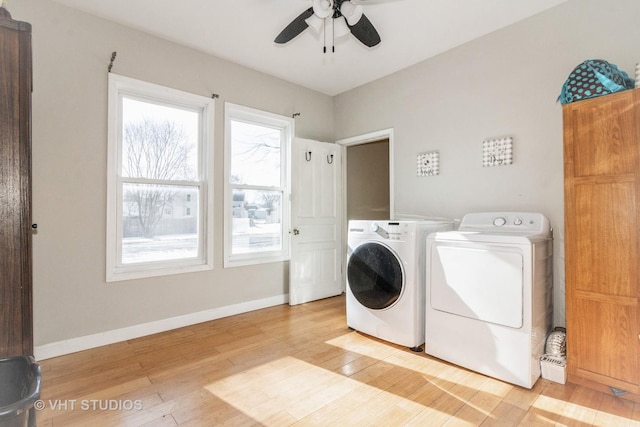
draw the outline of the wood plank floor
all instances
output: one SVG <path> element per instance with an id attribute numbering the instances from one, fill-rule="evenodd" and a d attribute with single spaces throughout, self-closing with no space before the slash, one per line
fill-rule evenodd
<path id="1" fill-rule="evenodd" d="M 640 404 L 570 384 L 563 385 L 540 379 L 532 391 L 511 385 L 346 329 L 344 297 L 337 297 L 293 307 L 278 306 L 56 358 L 40 361 L 43 373 L 42 400 L 44 407 L 37 416 L 39 426 L 276 426 L 572 426 L 640 426 Z"/>

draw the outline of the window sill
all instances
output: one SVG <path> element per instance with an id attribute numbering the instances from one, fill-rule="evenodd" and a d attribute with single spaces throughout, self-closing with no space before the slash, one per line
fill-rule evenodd
<path id="1" fill-rule="evenodd" d="M 276 255 L 272 254 L 265 254 L 262 256 L 251 254 L 249 255 L 238 255 L 228 258 L 224 259 L 224 268 L 229 268 L 245 266 L 271 263 L 280 262 L 286 262 L 290 260 L 290 256 L 280 254 Z"/>
<path id="2" fill-rule="evenodd" d="M 213 270 L 213 265 L 208 263 L 202 263 L 200 264 L 175 266 L 159 268 L 145 267 L 125 267 L 107 272 L 106 282 L 113 282 L 140 279 L 172 275 L 195 272 Z"/>

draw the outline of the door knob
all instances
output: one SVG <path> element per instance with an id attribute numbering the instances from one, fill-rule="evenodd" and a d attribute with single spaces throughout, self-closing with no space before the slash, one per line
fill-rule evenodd
<path id="1" fill-rule="evenodd" d="M 295 235 L 299 235 L 300 233 L 299 229 L 293 229 L 293 234 Z"/>

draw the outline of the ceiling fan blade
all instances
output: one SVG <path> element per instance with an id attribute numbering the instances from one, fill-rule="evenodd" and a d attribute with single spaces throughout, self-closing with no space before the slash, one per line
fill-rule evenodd
<path id="1" fill-rule="evenodd" d="M 314 14 L 312 7 L 303 12 L 297 17 L 286 27 L 282 31 L 275 39 L 274 42 L 279 44 L 283 44 L 288 42 L 297 36 L 305 30 L 309 25 L 304 21 Z"/>
<path id="2" fill-rule="evenodd" d="M 352 33 L 360 42 L 369 47 L 375 46 L 381 42 L 381 38 L 371 22 L 364 14 L 361 18 L 354 26 L 348 25 Z"/>

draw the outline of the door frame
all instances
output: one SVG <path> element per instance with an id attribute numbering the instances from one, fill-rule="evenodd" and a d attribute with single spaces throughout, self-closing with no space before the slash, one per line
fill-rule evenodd
<path id="1" fill-rule="evenodd" d="M 395 214 L 394 207 L 394 128 L 389 128 L 347 138 L 337 140 L 335 143 L 342 146 L 343 162 L 342 168 L 343 176 L 343 218 L 346 225 L 346 199 L 347 195 L 346 188 L 346 178 L 347 164 L 348 160 L 346 156 L 346 147 L 364 144 L 378 141 L 388 139 L 389 143 L 389 187 L 390 219 L 393 219 Z"/>
<path id="2" fill-rule="evenodd" d="M 387 139 L 389 148 L 388 159 L 389 157 L 389 197 L 390 219 L 393 219 L 395 215 L 394 202 L 394 128 L 388 128 L 346 138 L 336 140 L 335 143 L 341 146 L 342 164 L 342 222 L 343 224 L 342 237 L 345 247 L 342 259 L 342 271 L 346 277 L 346 244 L 348 236 L 347 205 L 347 166 L 348 160 L 346 151 L 347 147 L 375 142 Z M 343 281 L 343 291 L 346 291 L 346 279 Z"/>

